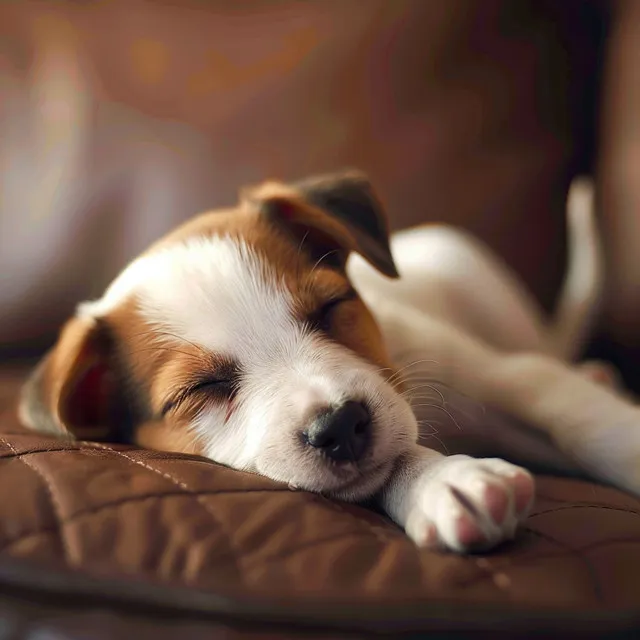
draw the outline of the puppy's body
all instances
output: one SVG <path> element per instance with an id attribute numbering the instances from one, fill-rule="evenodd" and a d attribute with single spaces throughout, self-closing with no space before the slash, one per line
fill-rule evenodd
<path id="1" fill-rule="evenodd" d="M 445 226 L 424 226 L 393 234 L 391 248 L 401 277 L 397 281 L 384 278 L 359 256 L 353 255 L 349 265 L 349 276 L 380 324 L 394 366 L 400 371 L 421 429 L 422 443 L 440 449 L 484 455 L 499 455 L 531 466 L 561 471 L 577 471 L 573 460 L 553 445 L 545 432 L 535 431 L 492 406 L 461 394 L 456 383 L 457 372 L 447 340 L 436 340 L 445 325 L 447 338 L 455 340 L 456 332 L 505 353 L 540 353 L 573 364 L 587 377 L 613 386 L 612 372 L 606 365 L 594 362 L 576 363 L 598 312 L 602 286 L 602 256 L 592 205 L 591 184 L 578 180 L 572 187 L 568 205 L 568 234 L 570 246 L 566 276 L 554 317 L 549 320 L 510 270 L 480 243 L 462 231 Z M 403 319 L 410 316 L 425 327 L 419 334 L 402 329 Z M 425 349 L 424 334 L 435 334 Z"/>
<path id="2" fill-rule="evenodd" d="M 119 275 L 100 300 L 83 304 L 25 388 L 20 415 L 33 428 L 74 434 L 78 437 L 114 437 L 126 424 L 133 440 L 146 447 L 204 455 L 215 461 L 338 498 L 356 500 L 374 497 L 418 544 L 441 544 L 456 550 L 490 546 L 512 535 L 531 503 L 534 483 L 525 470 L 499 459 L 474 459 L 464 455 L 445 456 L 428 446 L 435 441 L 434 422 L 451 415 L 448 403 L 468 413 L 459 419 L 462 433 L 481 433 L 483 424 L 492 428 L 491 444 L 521 459 L 577 468 L 635 491 L 640 488 L 634 469 L 640 452 L 636 410 L 623 399 L 560 362 L 577 349 L 598 296 L 597 277 L 574 278 L 590 271 L 572 269 L 556 325 L 549 329 L 508 271 L 472 240 L 446 229 L 417 230 L 396 236 L 390 248 L 386 221 L 367 181 L 357 173 L 318 179 L 292 187 L 270 182 L 246 195 L 236 209 L 197 217 L 156 244 Z M 597 267 L 597 252 L 584 215 L 572 228 L 586 252 L 574 253 L 572 265 Z"/>

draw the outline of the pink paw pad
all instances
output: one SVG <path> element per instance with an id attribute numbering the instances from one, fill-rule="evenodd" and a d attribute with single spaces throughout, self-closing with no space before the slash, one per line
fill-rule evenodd
<path id="1" fill-rule="evenodd" d="M 457 518 L 456 527 L 457 538 L 460 544 L 466 546 L 470 546 L 485 541 L 485 536 L 477 524 L 469 514 L 463 513 Z"/>
<path id="2" fill-rule="evenodd" d="M 489 483 L 484 492 L 484 499 L 485 507 L 492 519 L 496 524 L 500 525 L 504 522 L 508 512 L 509 502 L 509 497 L 506 491 L 501 487 Z"/>
<path id="3" fill-rule="evenodd" d="M 426 526 L 423 537 L 421 541 L 421 546 L 429 548 L 437 546 L 438 540 L 438 534 L 435 525 L 430 524 Z"/>
<path id="4" fill-rule="evenodd" d="M 523 473 L 519 473 L 513 478 L 515 507 L 517 514 L 521 514 L 529 508 L 534 498 L 534 482 L 531 476 Z"/>

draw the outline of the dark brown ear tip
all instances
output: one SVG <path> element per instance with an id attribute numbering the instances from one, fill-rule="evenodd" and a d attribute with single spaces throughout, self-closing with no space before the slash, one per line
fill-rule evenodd
<path id="1" fill-rule="evenodd" d="M 385 276 L 392 279 L 398 279 L 400 276 L 389 245 L 378 245 L 369 241 L 365 241 L 360 247 L 360 252 L 378 271 Z"/>
<path id="2" fill-rule="evenodd" d="M 381 263 L 379 263 L 378 266 L 382 274 L 392 279 L 399 279 L 400 275 L 394 262 L 392 258 L 391 258 Z"/>
<path id="3" fill-rule="evenodd" d="M 389 269 L 385 275 L 386 275 L 390 278 L 394 279 L 398 279 L 400 278 L 400 274 L 397 269 L 395 263 L 391 263 Z"/>

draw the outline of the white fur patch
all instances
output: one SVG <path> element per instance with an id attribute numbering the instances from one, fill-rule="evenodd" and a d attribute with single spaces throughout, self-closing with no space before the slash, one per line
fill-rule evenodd
<path id="1" fill-rule="evenodd" d="M 153 272 L 138 290 L 140 309 L 149 323 L 169 330 L 216 353 L 226 353 L 241 360 L 248 349 L 254 354 L 255 347 L 291 333 L 293 300 L 290 294 L 278 279 L 277 275 L 255 251 L 243 242 L 226 237 L 192 239 L 151 256 Z"/>
<path id="2" fill-rule="evenodd" d="M 276 273 L 246 243 L 227 237 L 201 238 L 197 237 L 142 257 L 131 263 L 113 282 L 100 300 L 82 304 L 78 313 L 96 316 L 105 315 L 135 294 L 139 309 L 149 324 L 168 331 L 214 352 L 236 356 L 240 346 L 261 345 L 290 334 L 293 327 L 292 311 L 293 303 L 291 295 L 278 280 Z"/>

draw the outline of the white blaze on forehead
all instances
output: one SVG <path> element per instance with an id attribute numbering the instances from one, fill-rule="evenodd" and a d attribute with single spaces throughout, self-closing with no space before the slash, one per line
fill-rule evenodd
<path id="1" fill-rule="evenodd" d="M 242 240 L 226 237 L 195 238 L 142 257 L 130 264 L 112 284 L 99 301 L 83 304 L 79 310 L 81 314 L 102 315 L 134 295 L 139 309 L 149 324 L 211 350 L 237 356 L 238 347 L 267 347 L 274 339 L 293 332 L 293 300 L 275 270 L 256 252 Z"/>

